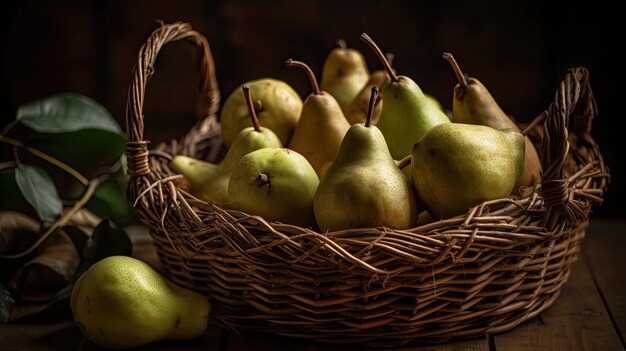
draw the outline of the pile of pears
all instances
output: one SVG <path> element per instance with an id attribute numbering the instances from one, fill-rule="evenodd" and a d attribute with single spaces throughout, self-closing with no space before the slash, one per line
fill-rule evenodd
<path id="1" fill-rule="evenodd" d="M 306 227 L 324 232 L 360 228 L 383 227 L 398 229 L 414 228 L 428 220 L 438 220 L 464 214 L 483 202 L 519 194 L 521 188 L 535 186 L 541 179 L 541 164 L 535 147 L 510 117 L 501 109 L 485 86 L 478 80 L 464 75 L 453 56 L 445 52 L 443 56 L 451 65 L 458 81 L 453 91 L 451 120 L 436 99 L 426 93 L 409 77 L 397 74 L 392 65 L 393 54 L 385 55 L 366 33 L 359 38 L 374 52 L 384 68 L 370 73 L 363 55 L 340 40 L 337 47 L 331 51 L 323 65 L 319 85 L 315 73 L 306 63 L 292 59 L 286 60 L 286 66 L 301 70 L 310 82 L 311 92 L 304 101 L 288 83 L 272 78 L 262 78 L 246 82 L 232 92 L 225 102 L 220 117 L 224 142 L 228 149 L 222 161 L 216 164 L 177 154 L 171 162 L 169 168 L 187 178 L 190 193 L 203 200 L 218 203 L 224 208 L 259 216 L 265 220 Z"/>

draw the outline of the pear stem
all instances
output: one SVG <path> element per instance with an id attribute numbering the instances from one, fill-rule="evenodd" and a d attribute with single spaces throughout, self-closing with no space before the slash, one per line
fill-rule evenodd
<path id="1" fill-rule="evenodd" d="M 344 39 L 338 39 L 336 43 L 339 48 L 343 49 L 347 49 L 347 45 Z"/>
<path id="2" fill-rule="evenodd" d="M 368 44 L 376 54 L 385 67 L 388 74 L 393 82 L 398 82 L 398 78 L 393 69 L 391 65 L 383 53 L 380 49 L 375 43 L 366 33 L 362 33 L 360 39 Z"/>
<path id="3" fill-rule="evenodd" d="M 461 87 L 465 88 L 469 85 L 465 76 L 462 72 L 457 62 L 451 53 L 446 52 L 444 53 L 443 54 L 443 58 L 448 61 L 451 65 L 457 77 L 459 83 Z"/>
<path id="4" fill-rule="evenodd" d="M 394 53 L 388 52 L 386 54 L 385 52 L 385 57 L 387 60 L 389 64 L 389 65 L 393 67 L 393 61 L 395 57 Z"/>
<path id="5" fill-rule="evenodd" d="M 261 186 L 266 185 L 269 181 L 269 176 L 265 173 L 259 173 L 258 175 L 257 173 L 256 181 L 259 186 Z"/>
<path id="6" fill-rule="evenodd" d="M 370 127 L 373 115 L 374 109 L 375 104 L 379 93 L 379 89 L 376 86 L 372 87 L 371 92 L 368 109 L 367 115 L 365 123 L 365 127 Z"/>
<path id="7" fill-rule="evenodd" d="M 289 59 L 285 62 L 288 66 L 295 67 L 299 67 L 305 70 L 308 76 L 312 86 L 313 92 L 316 95 L 320 95 L 321 93 L 317 80 L 314 73 L 313 72 L 309 66 L 303 62 L 294 60 L 293 59 Z"/>
<path id="8" fill-rule="evenodd" d="M 256 113 L 251 94 L 250 89 L 247 85 L 243 85 L 242 88 L 247 105 L 252 122 L 255 131 L 260 132 L 261 130 L 258 118 Z"/>

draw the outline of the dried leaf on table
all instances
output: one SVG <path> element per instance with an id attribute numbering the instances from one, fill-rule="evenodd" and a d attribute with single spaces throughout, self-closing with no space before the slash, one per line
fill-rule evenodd
<path id="1" fill-rule="evenodd" d="M 17 254 L 29 248 L 35 241 L 38 236 L 40 226 L 39 222 L 25 215 L 18 212 L 8 211 L 2 211 L 0 214 L 0 255 L 13 254 Z M 30 256 L 17 259 L 0 259 L 0 282 L 4 282 L 12 279 L 20 266 L 28 260 Z"/>
<path id="2" fill-rule="evenodd" d="M 0 214 L 0 254 L 14 254 L 25 250 L 33 244 L 37 237 L 40 225 L 39 222 L 25 215 L 18 212 L 8 211 L 2 211 Z"/>
<path id="3" fill-rule="evenodd" d="M 23 302 L 46 302 L 54 298 L 56 293 L 73 281 L 75 274 L 80 263 L 80 257 L 75 246 L 67 233 L 60 231 L 50 236 L 37 250 L 38 255 L 26 263 L 19 269 L 14 279 L 10 282 L 10 286 L 20 292 L 20 300 Z"/>

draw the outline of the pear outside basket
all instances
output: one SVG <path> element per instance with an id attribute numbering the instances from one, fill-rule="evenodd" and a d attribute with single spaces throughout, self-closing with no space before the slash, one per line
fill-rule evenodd
<path id="1" fill-rule="evenodd" d="M 490 201 L 470 209 L 466 214 L 406 230 L 367 228 L 321 233 L 313 229 L 272 222 L 197 199 L 184 190 L 179 178 L 167 165 L 172 155 L 181 154 L 214 161 L 224 153 L 216 114 L 219 98 L 213 61 L 207 40 L 185 23 L 174 23 L 156 28 L 140 51 L 130 87 L 126 118 L 128 142 L 126 149 L 131 180 L 129 196 L 144 223 L 149 227 L 167 276 L 177 284 L 204 294 L 213 304 L 212 318 L 225 328 L 236 331 L 256 331 L 334 343 L 353 343 L 377 346 L 440 342 L 453 338 L 469 338 L 508 330 L 548 308 L 558 296 L 562 285 L 568 278 L 587 227 L 592 204 L 601 202 L 610 176 L 597 146 L 589 133 L 596 111 L 586 68 L 571 69 L 558 88 L 554 101 L 527 129 L 536 142 L 544 170 L 542 183 L 519 196 Z M 157 55 L 165 44 L 184 39 L 193 43 L 199 54 L 203 118 L 182 138 L 149 150 L 144 135 L 144 95 Z"/>

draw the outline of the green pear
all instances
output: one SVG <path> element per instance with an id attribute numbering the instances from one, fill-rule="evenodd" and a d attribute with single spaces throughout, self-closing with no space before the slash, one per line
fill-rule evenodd
<path id="1" fill-rule="evenodd" d="M 509 128 L 519 132 L 520 128 L 499 106 L 488 90 L 479 80 L 470 77 L 466 78 L 452 54 L 444 52 L 443 56 L 452 66 L 459 82 L 454 88 L 453 111 L 455 122 L 473 124 L 477 124 L 489 126 L 496 129 L 502 129 Z M 525 136 L 525 154 L 524 171 L 515 187 L 516 190 L 521 186 L 533 186 L 541 181 L 542 166 L 537 151 L 529 137 Z"/>
<path id="2" fill-rule="evenodd" d="M 373 87 L 368 116 L 365 124 L 353 124 L 343 140 L 337 159 L 328 168 L 317 189 L 313 203 L 316 221 L 322 231 L 333 231 L 354 228 L 386 227 L 396 229 L 406 229 L 414 226 L 417 218 L 416 200 L 412 187 L 392 158 L 382 134 L 376 126 L 371 125 L 374 102 L 378 88 Z"/>
<path id="3" fill-rule="evenodd" d="M 265 148 L 250 153 L 242 158 L 238 163 L 232 174 L 228 189 L 229 196 L 232 202 L 232 208 L 254 215 L 258 215 L 269 221 L 275 221 L 297 225 L 303 227 L 310 227 L 314 226 L 313 205 L 313 198 L 319 182 L 317 174 L 306 158 L 292 150 L 284 148 Z"/>
<path id="4" fill-rule="evenodd" d="M 75 321 L 81 330 L 89 340 L 104 347 L 114 349 L 128 349 L 162 340 L 190 339 L 200 336 L 207 327 L 211 308 L 207 299 L 198 293 L 178 286 L 170 282 L 147 264 L 137 259 L 124 256 L 110 256 L 96 263 L 81 276 L 73 288 L 70 304 Z"/>
<path id="5" fill-rule="evenodd" d="M 200 160 L 190 157 L 182 155 L 176 155 L 169 164 L 170 168 L 175 172 L 183 175 L 187 179 L 191 186 L 190 188 L 190 192 L 195 195 L 200 194 L 207 181 L 213 177 L 219 165 L 216 164 Z"/>
<path id="6" fill-rule="evenodd" d="M 347 48 L 344 40 L 338 40 L 339 47 L 332 50 L 323 64 L 320 84 L 322 90 L 327 92 L 335 98 L 339 104 L 343 113 L 346 113 L 350 105 L 368 81 L 369 77 L 369 73 L 363 55 L 355 49 Z"/>
<path id="7" fill-rule="evenodd" d="M 385 137 L 390 152 L 394 159 L 401 159 L 411 154 L 413 146 L 426 132 L 436 125 L 450 122 L 445 113 L 428 99 L 417 84 L 411 79 L 405 76 L 397 76 L 380 49 L 368 35 L 364 33 L 360 36 L 375 52 L 385 67 L 390 79 L 382 88 L 382 93 L 384 97 L 384 103 L 377 126 Z"/>
<path id="8" fill-rule="evenodd" d="M 253 104 L 251 93 L 249 87 L 245 85 L 242 88 L 247 105 L 249 109 L 249 118 L 254 126 L 245 128 L 241 130 L 224 157 L 224 159 L 213 169 L 205 162 L 200 161 L 185 164 L 183 159 L 176 157 L 172 160 L 170 166 L 175 165 L 178 173 L 182 174 L 190 182 L 192 194 L 203 200 L 225 204 L 229 204 L 228 191 L 228 185 L 231 174 L 238 161 L 247 154 L 256 150 L 267 147 L 281 147 L 283 146 L 278 136 L 271 130 L 265 127 L 261 128 Z M 202 175 L 208 175 L 204 179 Z"/>
<path id="9" fill-rule="evenodd" d="M 304 69 L 308 76 L 312 86 L 313 92 L 305 100 L 300 118 L 288 147 L 304 156 L 318 173 L 324 164 L 335 159 L 343 138 L 350 125 L 343 114 L 339 105 L 333 96 L 319 89 L 315 76 L 309 66 L 302 62 L 289 59 L 287 65 Z"/>
<path id="10" fill-rule="evenodd" d="M 471 207 L 488 200 L 504 198 L 510 195 L 523 170 L 525 149 L 524 138 L 520 133 L 511 129 L 497 130 L 487 126 L 455 123 L 445 123 L 434 127 L 429 131 L 415 144 L 412 155 L 412 185 L 434 219 L 446 218 L 466 212 Z"/>
<path id="11" fill-rule="evenodd" d="M 366 85 L 358 94 L 347 109 L 346 114 L 346 118 L 350 124 L 365 123 L 367 116 L 371 92 L 372 87 L 381 88 L 389 79 L 386 69 L 382 69 L 373 72 L 370 76 L 369 80 Z M 383 96 L 380 92 L 374 108 L 371 124 L 376 125 L 382 110 L 383 102 Z M 393 60 L 393 54 L 387 53 L 386 55 L 387 61 L 391 64 Z"/>
<path id="12" fill-rule="evenodd" d="M 232 92 L 225 102 L 220 117 L 222 137 L 226 146 L 230 147 L 240 131 L 246 127 L 251 126 L 247 104 L 240 92 L 243 85 L 249 86 L 251 93 L 256 99 L 254 106 L 261 124 L 274 131 L 284 145 L 288 145 L 291 136 L 300 116 L 302 107 L 302 100 L 295 90 L 285 82 L 275 79 L 263 78 L 244 83 Z"/>
<path id="13" fill-rule="evenodd" d="M 438 109 L 443 111 L 444 110 L 443 107 L 440 102 L 436 98 L 431 95 L 427 94 L 424 94 L 425 98 L 435 107 Z"/>

